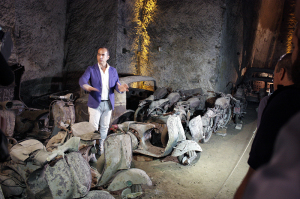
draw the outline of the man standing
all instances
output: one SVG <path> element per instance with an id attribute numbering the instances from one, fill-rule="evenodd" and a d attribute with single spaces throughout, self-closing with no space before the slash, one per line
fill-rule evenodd
<path id="1" fill-rule="evenodd" d="M 114 89 L 121 93 L 122 92 L 128 91 L 128 85 L 126 84 L 121 85 L 119 81 L 117 70 L 109 65 L 107 61 L 109 58 L 109 52 L 107 48 L 101 47 L 97 53 L 97 59 L 98 63 L 94 65 L 88 67 L 84 73 L 79 80 L 80 86 L 85 90 L 89 92 L 88 103 L 89 121 L 95 128 L 97 130 L 99 129 L 101 135 L 100 146 L 98 150 L 99 156 L 103 151 L 103 143 L 107 135 L 108 130 L 110 122 L 111 113 L 114 108 Z M 99 121 L 100 123 L 100 130 L 99 127 Z M 90 81 L 90 84 L 87 83 Z"/>
<path id="2" fill-rule="evenodd" d="M 270 97 L 262 115 L 261 122 L 253 142 L 248 161 L 250 167 L 244 179 L 235 194 L 235 199 L 241 198 L 248 183 L 248 182 L 255 172 L 258 169 L 269 162 L 273 154 L 274 149 L 274 145 L 279 131 L 288 120 L 300 110 L 300 89 L 295 86 L 291 76 L 292 64 L 291 53 L 281 57 L 276 66 L 274 72 L 273 82 L 274 84 L 274 93 Z"/>

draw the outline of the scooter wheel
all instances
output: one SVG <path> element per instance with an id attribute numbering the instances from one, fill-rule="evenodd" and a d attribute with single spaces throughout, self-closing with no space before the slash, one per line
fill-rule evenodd
<path id="1" fill-rule="evenodd" d="M 226 126 L 231 119 L 232 115 L 232 113 L 231 108 L 227 108 L 225 111 L 227 112 L 223 115 L 224 117 L 224 121 L 222 125 L 222 126 Z"/>
<path id="2" fill-rule="evenodd" d="M 241 123 L 241 121 L 239 117 L 240 116 L 236 114 L 234 120 L 235 120 L 235 124 L 237 124 Z"/>
<path id="3" fill-rule="evenodd" d="M 144 122 L 147 118 L 147 110 L 149 106 L 150 105 L 143 105 L 145 106 L 138 107 L 135 112 L 134 115 L 134 121 L 140 122 Z"/>
<path id="4" fill-rule="evenodd" d="M 204 126 L 203 128 L 203 132 L 205 136 L 205 138 L 201 139 L 200 142 L 203 143 L 208 142 L 211 137 L 213 132 L 213 127 L 212 129 L 213 125 L 213 118 L 210 118 L 209 124 L 208 126 Z"/>

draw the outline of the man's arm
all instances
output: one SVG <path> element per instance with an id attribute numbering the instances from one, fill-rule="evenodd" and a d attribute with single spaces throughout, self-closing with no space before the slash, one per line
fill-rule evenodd
<path id="1" fill-rule="evenodd" d="M 234 199 L 240 199 L 242 198 L 248 183 L 251 178 L 255 172 L 255 170 L 250 167 L 249 168 L 249 169 L 246 175 L 238 188 L 234 196 Z"/>
<path id="2" fill-rule="evenodd" d="M 99 90 L 98 89 L 93 87 L 88 84 L 89 78 L 90 80 L 91 72 L 91 67 L 88 67 L 82 76 L 80 77 L 79 82 L 80 87 L 81 87 L 85 90 L 89 92 L 94 91 L 99 92 Z"/>
<path id="3" fill-rule="evenodd" d="M 94 91 L 99 92 L 99 90 L 98 89 L 93 87 L 88 84 L 84 84 L 82 87 L 83 89 L 89 92 Z"/>

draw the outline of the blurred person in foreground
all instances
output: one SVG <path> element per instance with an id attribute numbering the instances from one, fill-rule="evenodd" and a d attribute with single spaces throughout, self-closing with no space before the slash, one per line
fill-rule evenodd
<path id="1" fill-rule="evenodd" d="M 286 54 L 281 57 L 278 62 L 275 68 L 274 73 L 273 81 L 274 85 L 274 93 L 270 97 L 266 106 L 262 114 L 261 121 L 260 125 L 255 136 L 249 156 L 248 163 L 250 167 L 246 175 L 241 184 L 238 188 L 235 194 L 234 198 L 237 199 L 242 197 L 244 193 L 246 187 L 250 179 L 256 171 L 258 169 L 262 167 L 263 165 L 268 164 L 273 154 L 275 141 L 280 130 L 289 119 L 297 113 L 300 109 L 300 90 L 294 83 L 292 77 L 292 54 Z"/>
<path id="2" fill-rule="evenodd" d="M 262 198 L 266 199 L 273 198 L 283 198 L 296 199 L 300 198 L 300 122 L 300 110 L 285 126 L 280 132 L 277 138 L 273 155 L 270 162 L 256 172 L 251 179 L 244 194 L 244 199 L 249 199 Z M 300 54 L 299 50 L 300 42 L 300 27 L 297 26 L 293 36 L 294 49 L 292 58 L 293 62 L 292 69 L 292 79 L 296 87 L 300 88 Z M 300 21 L 300 0 L 297 0 L 296 4 L 295 15 L 298 22 Z"/>
<path id="3" fill-rule="evenodd" d="M 248 184 L 244 194 L 243 199 L 261 199 L 259 198 L 268 199 L 287 199 L 296 199 L 300 198 L 300 130 L 300 111 L 282 128 L 277 138 L 275 146 L 274 153 L 270 162 L 266 165 L 260 168 L 252 177 Z"/>

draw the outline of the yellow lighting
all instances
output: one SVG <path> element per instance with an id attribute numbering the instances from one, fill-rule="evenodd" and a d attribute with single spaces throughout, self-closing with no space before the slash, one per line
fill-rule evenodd
<path id="1" fill-rule="evenodd" d="M 286 53 L 291 53 L 293 51 L 293 47 L 292 42 L 293 34 L 295 27 L 296 23 L 297 23 L 295 18 L 294 13 L 292 13 L 289 15 L 288 22 L 288 31 L 287 35 L 286 48 Z"/>
<path id="2" fill-rule="evenodd" d="M 139 75 L 143 75 L 146 76 L 150 74 L 149 68 L 146 66 L 148 66 L 149 58 L 149 54 L 150 38 L 147 31 L 147 28 L 150 23 L 153 19 L 156 9 L 156 0 L 136 0 L 135 4 L 134 13 L 134 22 L 136 22 L 137 26 L 135 32 L 136 37 L 135 35 L 134 41 L 132 47 L 132 51 L 137 53 L 136 55 L 133 59 L 131 63 L 131 69 L 135 68 L 135 74 Z"/>
<path id="3" fill-rule="evenodd" d="M 134 88 L 144 89 L 147 90 L 154 91 L 154 84 L 153 84 L 149 82 L 132 82 L 134 83 L 130 83 L 129 86 L 129 87 Z"/>

